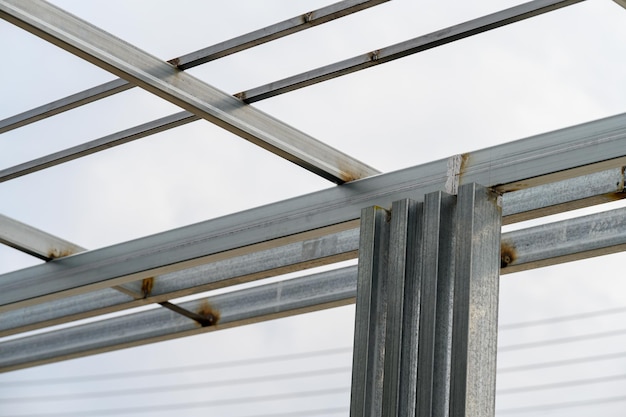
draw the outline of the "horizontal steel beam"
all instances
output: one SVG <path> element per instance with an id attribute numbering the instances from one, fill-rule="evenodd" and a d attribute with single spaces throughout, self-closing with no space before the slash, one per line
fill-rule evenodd
<path id="1" fill-rule="evenodd" d="M 574 178 L 503 194 L 502 199 L 504 221 L 503 224 L 508 224 L 563 212 L 622 199 L 626 198 L 625 187 L 625 178 L 624 167 L 590 174 Z"/>
<path id="2" fill-rule="evenodd" d="M 613 210 L 520 230 L 503 234 L 501 242 L 501 274 L 516 272 L 619 252 L 626 250 L 626 207 Z"/>
<path id="3" fill-rule="evenodd" d="M 312 267 L 355 258 L 357 254 L 359 229 L 355 228 L 340 232 L 307 239 L 287 245 L 221 260 L 188 269 L 129 283 L 115 287 L 116 291 L 107 288 L 18 309 L 4 312 L 0 324 L 0 337 L 68 322 L 156 302 L 161 302 L 192 294 Z M 503 212 L 506 218 L 524 216 L 524 209 L 534 213 L 553 213 L 557 207 L 563 210 L 581 205 L 580 201 L 605 201 L 607 195 L 618 194 L 614 189 L 623 190 L 623 169 L 617 169 L 524 190 L 507 193 L 502 196 Z M 511 267 L 518 267 L 518 262 Z"/>
<path id="4" fill-rule="evenodd" d="M 84 251 L 85 249 L 77 245 L 25 224 L 4 215 L 0 214 L 0 244 L 4 244 L 45 261 L 70 255 L 76 253 Z"/>
<path id="5" fill-rule="evenodd" d="M 426 193 L 443 190 L 453 194 L 460 184 L 475 182 L 505 192 L 528 188 L 626 165 L 626 113 L 592 122 L 410 168 L 357 181 L 329 189 L 136 240 L 55 260 L 45 264 L 0 275 L 0 311 L 6 311 L 188 268 L 215 260 L 258 251 L 261 245 L 265 249 L 303 240 L 298 234 L 312 230 L 320 236 L 356 227 L 361 209 L 372 205 L 390 206 L 393 201 L 405 198 L 421 201 Z"/>
<path id="6" fill-rule="evenodd" d="M 314 267 L 357 257 L 359 228 L 309 239 L 282 246 L 218 261 L 188 269 L 158 276 L 144 280 L 127 283 L 123 288 L 133 294 L 142 294 L 139 298 L 133 297 L 108 288 L 2 313 L 0 324 L 0 337 L 68 322 L 157 302 L 161 302 L 188 295 Z"/>
<path id="7" fill-rule="evenodd" d="M 329 65 L 315 69 L 236 94 L 240 98 L 246 102 L 251 103 L 341 76 L 427 50 L 529 18 L 580 2 L 585 0 L 536 0 L 475 19 L 428 34 Z"/>
<path id="8" fill-rule="evenodd" d="M 389 0 L 346 0 L 339 2 L 231 39 L 167 61 L 176 65 L 180 69 L 184 70 L 266 43 L 365 9 L 382 3 Z M 134 85 L 123 79 L 117 79 L 10 117 L 0 121 L 0 134 L 78 107 L 135 87 Z"/>
<path id="9" fill-rule="evenodd" d="M 203 327 L 195 321 L 163 308 L 159 308 L 102 321 L 0 343 L 0 372 L 7 371 L 134 346 L 248 324 L 348 304 L 353 302 L 356 285 L 356 266 L 346 268 L 219 295 L 207 299 L 181 303 L 180 307 L 203 316 L 212 316 L 218 324 Z"/>
<path id="10" fill-rule="evenodd" d="M 165 117 L 48 155 L 15 166 L 0 170 L 0 183 L 26 175 L 113 147 L 201 119 L 190 112 L 184 111 Z M 441 39 L 445 38 L 449 42 L 473 35 L 562 7 L 573 3 L 568 1 L 546 1 L 541 0 L 514 7 L 484 18 L 477 19 L 383 49 L 397 52 L 388 54 L 388 60 L 394 59 L 442 45 Z M 372 66 L 384 62 L 379 60 L 370 61 L 362 65 L 363 57 L 357 57 L 346 61 L 273 83 L 235 94 L 238 97 L 245 97 L 246 102 L 255 102 L 309 85 Z M 346 67 L 346 71 L 336 71 L 331 68 Z M 54 107 L 51 103 L 42 108 Z M 0 121 L 0 132 L 1 134 L 3 121 Z M 454 38 L 447 36 L 452 33 L 456 34 Z M 71 101 L 69 97 L 63 100 Z M 40 111 L 34 108 L 33 112 Z M 323 77 L 318 76 L 325 73 Z"/>
<path id="11" fill-rule="evenodd" d="M 218 295 L 204 300 L 181 303 L 180 307 L 197 314 L 219 317 L 217 325 L 202 327 L 195 321 L 165 309 L 160 308 L 106 320 L 12 340 L 0 343 L 0 372 L 8 371 L 62 360 L 216 330 L 352 303 L 356 295 L 356 265 L 345 268 Z M 626 208 L 614 210 L 502 234 L 501 248 L 501 274 L 534 268 L 626 250 Z M 196 279 L 191 272 L 188 277 Z"/>
<path id="12" fill-rule="evenodd" d="M 0 0 L 0 17 L 82 58 L 135 84 L 176 105 L 318 175 L 339 184 L 380 173 L 374 169 L 245 103 L 209 85 L 172 65 L 157 58 L 48 3 L 35 0 L 28 2 L 16 0 Z"/>

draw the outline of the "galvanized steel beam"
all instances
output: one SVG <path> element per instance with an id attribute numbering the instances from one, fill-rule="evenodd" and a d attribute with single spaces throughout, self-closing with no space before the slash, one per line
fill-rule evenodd
<path id="1" fill-rule="evenodd" d="M 475 182 L 506 192 L 532 187 L 605 170 L 619 168 L 626 164 L 626 115 L 623 114 L 533 137 L 382 175 L 376 176 L 300 197 L 105 248 L 87 252 L 22 270 L 0 275 L 0 311 L 10 310 L 184 269 L 212 261 L 216 257 L 230 257 L 259 250 L 258 244 L 268 248 L 302 240 L 297 234 L 313 230 L 318 236 L 354 228 L 362 208 L 376 204 L 389 207 L 393 201 L 407 198 L 422 201 L 425 194 L 436 191 L 457 189 L 460 184 Z"/>
<path id="2" fill-rule="evenodd" d="M 0 244 L 4 244 L 45 261 L 70 255 L 76 253 L 84 251 L 84 248 L 23 223 L 6 216 L 0 214 Z"/>
<path id="3" fill-rule="evenodd" d="M 365 59 L 364 65 L 364 57 L 358 57 L 289 78 L 235 94 L 249 103 L 258 101 L 319 82 L 418 52 L 442 45 L 446 43 L 476 34 L 572 4 L 571 1 L 547 1 L 540 0 L 517 6 L 489 16 L 477 19 L 383 49 L 388 61 Z M 162 118 L 76 146 L 8 168 L 0 171 L 0 183 L 66 162 L 182 125 L 201 119 L 192 113 L 185 111 Z M 56 108 L 56 104 L 51 103 L 31 111 L 36 115 L 43 111 Z M 86 91 L 76 95 L 76 100 L 89 95 Z M 69 97 L 58 102 L 61 103 L 72 102 L 73 98 Z M 17 115 L 12 118 L 18 121 L 27 116 Z M 118 87 L 119 81 L 114 81 L 111 88 Z M 180 57 L 182 63 L 187 62 L 188 58 Z M 100 93 L 101 87 L 96 87 L 95 93 Z M 0 134 L 3 124 L 7 121 L 0 121 Z M 375 53 L 371 53 L 366 56 L 371 57 Z M 195 55 L 202 56 L 196 51 Z M 337 68 L 344 68 L 339 72 Z"/>
<path id="4" fill-rule="evenodd" d="M 0 337 L 22 332 L 64 323 L 148 304 L 161 302 L 193 294 L 291 272 L 324 265 L 357 257 L 359 229 L 350 229 L 339 233 L 312 238 L 282 246 L 217 261 L 188 269 L 125 284 L 123 288 L 124 294 L 108 288 L 98 290 L 41 304 L 4 312 L 0 321 Z"/>
<path id="5" fill-rule="evenodd" d="M 348 15 L 390 0 L 345 0 L 339 2 L 231 39 L 167 61 L 182 70 L 185 70 L 253 47 Z M 0 121 L 0 134 L 78 107 L 135 87 L 136 86 L 123 79 L 117 79 L 52 102 L 13 116 Z"/>
<path id="6" fill-rule="evenodd" d="M 0 372 L 4 372 L 99 353 L 222 329 L 353 303 L 356 284 L 356 266 L 341 269 L 219 295 L 205 299 L 181 303 L 179 307 L 205 317 L 212 316 L 215 324 L 204 326 L 193 320 L 164 308 L 158 308 L 115 318 L 7 341 L 0 343 Z"/>
<path id="7" fill-rule="evenodd" d="M 102 352 L 254 322 L 273 317 L 268 310 L 281 316 L 354 302 L 357 288 L 357 268 L 352 267 L 334 272 L 331 277 L 325 273 L 257 287 L 251 290 L 237 291 L 210 298 L 206 303 L 199 301 L 179 304 L 182 308 L 199 313 L 202 306 L 214 306 L 222 317 L 215 327 L 202 328 L 194 321 L 160 308 L 93 323 L 0 343 L 0 371 L 7 371 Z M 420 319 L 420 337 L 418 387 L 418 406 L 422 413 L 433 409 L 433 415 L 446 415 L 449 399 L 447 392 L 451 357 L 448 348 L 451 343 L 453 264 L 443 253 L 450 253 L 453 221 L 455 197 L 436 192 L 425 198 L 424 214 L 431 219 L 424 223 L 424 235 Z M 515 265 L 523 265 L 523 269 L 535 268 L 560 262 L 573 255 L 580 259 L 626 249 L 626 208 L 502 234 L 500 274 L 515 272 Z M 283 307 L 292 294 L 296 304 L 290 313 L 283 309 L 273 311 L 278 301 Z M 570 241 L 550 238 L 543 244 L 541 236 L 565 236 L 569 234 L 574 238 Z M 420 389 L 425 387 L 440 394 L 431 398 L 432 404 L 422 402 L 430 395 Z M 99 297 L 95 296 L 88 303 L 97 303 Z M 72 345 L 63 344 L 72 339 Z M 441 212 L 438 218 L 432 215 Z M 284 290 L 290 287 L 294 292 Z M 198 279 L 190 274 L 189 278 Z"/>
<path id="8" fill-rule="evenodd" d="M 580 2 L 585 0 L 536 0 L 475 19 L 425 35 L 326 66 L 315 69 L 242 92 L 235 95 L 246 102 L 251 103 L 351 73 L 420 52 L 510 24 Z"/>
<path id="9" fill-rule="evenodd" d="M 129 44 L 50 4 L 40 1 L 23 2 L 18 0 L 1 0 L 0 5 L 0 17 L 64 49 L 153 93 L 162 98 L 306 169 L 336 183 L 342 183 L 373 175 L 379 172 L 339 151 L 207 84 L 172 65 L 164 62 Z"/>

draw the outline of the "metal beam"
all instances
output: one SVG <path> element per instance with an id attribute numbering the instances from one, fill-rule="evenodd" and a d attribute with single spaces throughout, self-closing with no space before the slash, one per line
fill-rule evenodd
<path id="1" fill-rule="evenodd" d="M 282 246 L 217 261 L 185 270 L 179 271 L 125 284 L 123 288 L 133 294 L 140 294 L 139 299 L 107 288 L 28 307 L 4 312 L 0 321 L 0 337 L 26 331 L 33 330 L 148 304 L 161 302 L 193 294 L 291 272 L 324 265 L 357 257 L 359 228 L 308 239 Z"/>
<path id="2" fill-rule="evenodd" d="M 536 0 L 475 19 L 428 34 L 329 65 L 315 69 L 261 86 L 237 94 L 235 95 L 248 103 L 251 103 L 348 74 L 430 49 L 529 18 L 580 2 L 585 0 Z"/>
<path id="3" fill-rule="evenodd" d="M 129 44 L 50 4 L 40 1 L 23 2 L 18 0 L 1 0 L 0 5 L 0 17 L 68 51 L 145 89 L 168 101 L 290 161 L 335 183 L 342 183 L 373 175 L 379 172 L 339 151 L 211 86 L 168 63 L 164 62 Z"/>
<path id="4" fill-rule="evenodd" d="M 180 69 L 184 70 L 251 48 L 348 15 L 382 3 L 390 0 L 345 0 L 266 27 L 167 61 L 175 65 Z M 0 121 L 0 134 L 78 107 L 135 87 L 134 85 L 123 79 L 117 79 L 10 117 Z"/>
<path id="5" fill-rule="evenodd" d="M 79 246 L 11 218 L 0 214 L 0 244 L 4 244 L 9 246 L 45 261 L 70 255 L 76 253 L 86 250 Z"/>
<path id="6" fill-rule="evenodd" d="M 267 284 L 248 290 L 233 292 L 210 298 L 206 304 L 200 301 L 179 304 L 182 308 L 199 313 L 202 306 L 213 306 L 222 315 L 217 326 L 202 328 L 194 321 L 161 308 L 93 323 L 0 343 L 0 372 L 108 351 L 245 324 L 270 318 L 354 302 L 356 296 L 357 276 L 356 266 L 332 272 L 332 277 L 324 273 L 273 284 Z M 524 265 L 519 270 L 551 265 L 573 257 L 581 259 L 626 249 L 626 208 L 502 234 L 501 274 L 515 272 L 515 265 Z M 424 265 L 430 287 L 436 280 L 436 285 L 430 290 L 423 284 L 421 323 L 433 316 L 426 313 L 431 309 L 437 318 L 431 331 L 420 325 L 420 387 L 424 387 L 424 378 L 428 376 L 424 352 L 426 335 L 435 332 L 431 363 L 438 364 L 430 372 L 439 377 L 439 382 L 429 382 L 445 388 L 446 382 L 445 348 L 449 345 L 451 316 L 444 314 L 452 311 L 450 301 L 451 294 L 450 263 L 439 257 L 439 266 Z M 449 199 L 454 197 L 448 196 L 441 201 L 446 210 L 439 221 L 435 218 L 425 226 L 425 237 L 436 237 L 425 243 L 436 243 L 438 236 L 430 234 L 437 223 L 446 228 L 450 227 L 449 217 L 455 215 L 450 210 Z M 448 396 L 434 396 L 433 407 L 446 407 Z M 425 203 L 425 211 L 440 210 L 430 196 Z M 427 246 L 425 261 L 432 261 L 436 247 Z M 575 238 L 571 242 L 549 236 L 565 236 L 569 233 Z M 451 242 L 445 237 L 448 232 L 444 230 L 439 240 L 450 246 Z M 294 309 L 289 312 L 280 307 L 290 303 L 289 298 L 296 304 L 291 304 Z M 508 248 L 515 248 L 514 258 L 510 258 L 512 253 Z M 436 292 L 436 304 L 430 297 Z M 545 236 L 549 239 L 543 244 L 541 236 Z M 189 274 L 188 278 L 195 279 L 199 277 Z M 73 345 L 64 345 L 70 339 Z M 93 302 L 98 302 L 94 292 Z"/>
<path id="7" fill-rule="evenodd" d="M 165 301 L 191 294 L 343 260 L 357 257 L 359 228 L 354 228 L 341 232 L 307 239 L 291 244 L 218 261 L 177 272 L 157 276 L 152 280 L 147 293 L 144 281 L 129 282 L 122 288 L 134 294 L 141 294 L 139 298 L 123 294 L 108 288 L 19 309 L 4 312 L 0 324 L 0 337 L 157 302 Z M 626 242 L 626 208 L 604 213 L 504 234 L 502 240 L 501 275 L 567 261 L 622 251 Z M 446 336 L 434 336 L 434 325 L 443 326 L 436 331 L 442 335 L 449 324 L 444 315 L 448 282 L 453 280 L 444 278 L 450 273 L 451 262 L 440 260 L 439 247 L 450 241 L 443 238 L 450 233 L 447 215 L 424 226 L 428 227 L 425 248 L 433 252 L 424 256 L 424 281 L 422 291 L 425 295 L 420 328 L 425 337 L 433 337 L 433 343 L 442 343 L 439 339 Z M 432 195 L 425 198 L 425 210 L 438 212 L 442 203 L 450 211 L 448 199 L 434 200 Z M 425 370 L 433 366 L 423 363 L 428 359 L 420 359 L 422 372 L 420 379 L 425 380 Z M 576 236 L 572 242 L 565 241 L 562 236 Z M 422 342 L 423 356 L 430 357 L 425 347 Z M 423 398 L 420 405 L 425 406 L 427 401 Z M 427 389 L 423 388 L 418 392 L 425 393 Z M 504 197 L 518 193 L 506 193 Z"/>
<path id="8" fill-rule="evenodd" d="M 205 317 L 212 316 L 216 324 L 202 327 L 198 322 L 164 308 L 159 308 L 101 321 L 4 342 L 0 343 L 0 372 L 4 372 L 63 360 L 212 331 L 224 329 L 353 303 L 356 284 L 356 266 L 214 296 L 206 299 L 180 303 L 180 307 Z"/>
<path id="9" fill-rule="evenodd" d="M 616 3 L 625 9 L 626 9 L 626 0 L 614 0 Z"/>
<path id="10" fill-rule="evenodd" d="M 201 118 L 185 111 L 165 117 L 70 148 L 11 167 L 0 171 L 0 182 L 6 181 L 107 149 L 188 123 L 198 120 Z M 536 1 L 497 13 L 489 20 L 484 20 L 488 17 L 477 19 L 383 49 L 396 52 L 388 54 L 389 60 L 415 53 L 447 43 L 441 43 L 441 39 L 456 40 L 470 36 L 539 14 L 569 5 L 572 2 L 556 1 L 549 2 Z M 283 80 L 272 83 L 239 93 L 234 95 L 246 98 L 246 102 L 255 102 L 299 88 L 382 63 L 380 60 L 368 61 L 367 65 L 362 65 L 363 57 L 359 57 Z M 34 114 L 55 107 L 53 102 L 32 111 Z M 347 72 L 333 70 L 337 67 L 345 67 Z M 455 39 L 445 37 L 451 33 L 456 33 Z M 69 97 L 60 101 L 73 102 Z M 0 134 L 4 122 L 0 120 Z M 77 97 L 89 94 L 77 93 Z M 20 120 L 21 115 L 16 115 L 16 120 Z M 320 79 L 319 74 L 325 74 Z"/>
<path id="11" fill-rule="evenodd" d="M 511 273 L 530 269 L 619 252 L 626 250 L 626 207 L 613 210 L 520 230 L 502 234 L 501 259 L 502 274 Z"/>
<path id="12" fill-rule="evenodd" d="M 288 200 L 128 242 L 52 261 L 46 264 L 0 275 L 0 311 L 6 311 L 150 277 L 207 263 L 218 257 L 226 258 L 259 250 L 258 245 L 268 248 L 302 240 L 298 233 L 315 231 L 319 236 L 353 228 L 362 208 L 372 205 L 390 206 L 393 201 L 407 198 L 422 201 L 425 194 L 436 191 L 457 189 L 460 184 L 475 182 L 506 192 L 545 184 L 609 169 L 621 168 L 626 162 L 626 115 L 623 114 L 497 146 L 358 181 Z"/>

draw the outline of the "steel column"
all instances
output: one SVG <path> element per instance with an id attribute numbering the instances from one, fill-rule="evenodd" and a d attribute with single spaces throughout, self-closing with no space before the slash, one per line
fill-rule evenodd
<path id="1" fill-rule="evenodd" d="M 495 372 L 501 215 L 497 193 L 475 184 L 460 186 L 457 198 L 438 192 L 426 196 L 424 206 L 409 200 L 394 202 L 391 212 L 375 207 L 363 210 L 360 240 L 351 407 L 351 417 L 400 416 L 493 416 L 495 412 Z"/>
<path id="2" fill-rule="evenodd" d="M 450 416 L 485 417 L 495 415 L 495 409 L 498 295 L 499 285 L 501 213 L 495 193 L 474 184 L 468 184 L 460 187 L 457 199 L 455 265 L 450 384 Z"/>

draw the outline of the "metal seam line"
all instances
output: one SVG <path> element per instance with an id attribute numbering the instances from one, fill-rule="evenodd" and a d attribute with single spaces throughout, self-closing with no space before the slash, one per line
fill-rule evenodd
<path id="1" fill-rule="evenodd" d="M 357 221 L 361 208 L 375 204 L 384 206 L 403 197 L 421 201 L 426 193 L 442 190 L 447 178 L 447 160 L 440 160 L 390 173 L 380 175 L 242 212 L 229 215 L 182 228 L 53 261 L 45 264 L 0 275 L 0 312 L 133 281 L 206 263 L 210 257 L 233 250 L 251 253 L 257 244 L 272 247 L 299 240 L 298 234 L 313 230 L 321 235 L 353 228 L 346 222 Z M 505 192 L 549 183 L 609 169 L 621 168 L 626 162 L 626 115 L 623 114 L 469 153 L 463 171 L 459 177 L 461 184 L 473 182 Z"/>
<path id="2" fill-rule="evenodd" d="M 382 3 L 390 0 L 345 0 L 313 11 L 219 43 L 168 61 L 182 70 L 188 69 L 292 34 L 348 15 Z M 43 105 L 0 121 L 0 134 L 101 99 L 135 87 L 134 85 L 123 79 L 117 79 L 100 85 Z"/>
<path id="3" fill-rule="evenodd" d="M 339 184 L 380 173 L 373 168 L 286 124 L 255 108 L 250 106 L 191 75 L 169 64 L 50 4 L 40 1 L 23 2 L 18 0 L 1 0 L 0 5 L 0 17 L 76 55 L 101 68 L 127 79 L 138 86 L 259 146 L 328 180 Z"/>
<path id="4" fill-rule="evenodd" d="M 116 133 L 11 167 L 0 171 L 0 182 L 5 181 L 25 175 L 100 151 L 132 141 L 194 121 L 201 118 L 188 112 L 182 112 Z M 495 23 L 487 25 L 483 18 L 476 19 L 395 45 L 382 49 L 393 51 L 388 60 L 395 59 L 445 44 L 440 42 L 440 38 L 454 31 L 458 36 L 451 40 L 456 40 L 489 30 L 581 1 L 555 1 L 535 0 L 535 1 L 490 15 Z M 344 72 L 329 69 L 339 66 L 349 68 L 352 72 L 385 62 L 380 60 L 370 61 L 371 65 L 361 65 L 362 59 L 356 58 L 328 66 L 280 81 L 275 82 L 236 94 L 237 97 L 246 97 L 245 101 L 249 103 L 258 101 L 315 83 L 328 80 L 343 75 Z M 456 178 L 451 178 L 449 186 L 445 191 L 456 195 L 455 187 L 459 187 Z M 313 74 L 323 73 L 327 75 L 307 84 L 300 79 L 314 78 Z M 358 61 L 355 67 L 352 61 Z"/>

